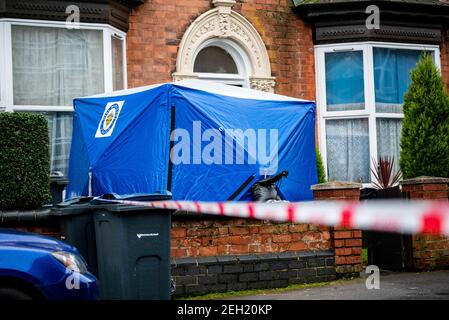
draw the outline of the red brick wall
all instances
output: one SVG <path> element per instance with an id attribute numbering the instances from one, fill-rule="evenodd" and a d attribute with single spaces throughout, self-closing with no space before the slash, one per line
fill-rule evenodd
<path id="1" fill-rule="evenodd" d="M 173 220 L 172 225 L 171 256 L 176 258 L 187 257 L 248 254 L 253 253 L 274 253 L 313 250 L 327 250 L 331 248 L 329 227 L 319 227 L 315 225 L 303 224 L 277 223 L 256 220 L 234 219 L 219 220 L 215 219 L 204 219 L 202 220 Z"/>
<path id="2" fill-rule="evenodd" d="M 191 23 L 201 14 L 214 7 L 211 0 L 151 0 L 133 10 L 130 19 L 130 26 L 127 36 L 127 50 L 128 84 L 129 88 L 163 82 L 171 81 L 171 74 L 175 72 L 178 47 L 183 35 Z M 293 13 L 291 0 L 246 0 L 237 2 L 233 9 L 240 13 L 250 21 L 260 34 L 267 48 L 271 63 L 272 75 L 276 77 L 276 92 L 282 94 L 308 99 L 315 100 L 315 87 L 314 60 L 312 36 L 312 29 Z"/>
<path id="3" fill-rule="evenodd" d="M 333 247 L 335 251 L 335 260 L 336 272 L 340 274 L 350 274 L 359 273 L 362 269 L 362 260 L 361 256 L 362 252 L 362 230 L 354 230 L 338 227 L 339 228 L 334 228 L 332 233 L 333 237 Z"/>
<path id="4" fill-rule="evenodd" d="M 442 76 L 448 90 L 449 92 L 449 35 L 448 31 L 444 31 L 443 33 L 442 31 L 442 41 L 440 46 L 440 50 L 441 66 Z"/>
<path id="5" fill-rule="evenodd" d="M 0 228 L 8 228 L 26 232 L 30 232 L 39 234 L 55 238 L 59 240 L 61 239 L 61 232 L 59 224 L 56 220 L 50 219 L 45 220 L 37 222 L 18 222 L 4 223 L 0 223 Z"/>
<path id="6" fill-rule="evenodd" d="M 402 185 L 402 191 L 409 193 L 410 199 L 421 200 L 437 200 L 448 201 L 448 188 L 447 184 L 437 183 L 431 183 L 427 184 Z"/>
<path id="7" fill-rule="evenodd" d="M 337 274 L 344 276 L 358 274 L 362 269 L 362 260 L 361 256 L 362 252 L 362 234 L 361 230 L 350 229 L 343 227 L 331 228 L 331 243 L 335 253 L 335 264 Z M 314 188 L 314 200 L 336 200 L 359 201 L 360 197 L 360 186 L 353 185 L 344 183 L 332 182 L 312 187 Z M 345 189 L 344 185 L 348 185 Z"/>
<path id="8" fill-rule="evenodd" d="M 449 267 L 449 238 L 430 234 L 418 234 L 412 236 L 413 256 L 414 269 L 427 270 L 445 268 Z M 423 200 L 433 200 L 448 201 L 448 184 L 443 179 L 438 183 L 438 179 L 430 178 L 416 178 L 419 180 L 414 183 L 402 185 L 402 191 L 409 193 L 410 199 Z"/>
<path id="9" fill-rule="evenodd" d="M 419 234 L 413 236 L 413 252 L 414 268 L 420 270 L 428 270 L 445 268 L 449 267 L 449 238 L 447 237 L 437 236 L 429 234 Z"/>
<path id="10" fill-rule="evenodd" d="M 350 200 L 359 201 L 360 195 L 360 190 L 358 189 L 332 189 L 328 190 L 318 190 L 314 191 L 314 199 L 317 200 Z"/>

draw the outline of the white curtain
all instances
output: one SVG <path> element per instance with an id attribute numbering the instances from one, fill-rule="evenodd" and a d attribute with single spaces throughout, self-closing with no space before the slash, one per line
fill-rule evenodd
<path id="1" fill-rule="evenodd" d="M 13 77 L 14 97 L 14 105 L 68 106 L 72 106 L 72 98 L 104 92 L 103 34 L 98 30 L 74 30 L 62 28 L 36 27 L 12 25 L 12 34 Z"/>
<path id="2" fill-rule="evenodd" d="M 370 182 L 369 167 L 370 160 L 369 155 L 369 142 L 368 119 L 345 119 L 343 120 L 326 120 L 326 127 L 327 155 L 328 172 L 329 180 L 340 181 Z"/>
<path id="3" fill-rule="evenodd" d="M 71 112 L 46 112 L 42 114 L 48 119 L 49 138 L 51 161 L 51 172 L 56 172 L 58 171 L 67 176 L 68 172 L 68 162 L 69 158 L 72 134 L 72 123 L 73 117 Z"/>
<path id="4" fill-rule="evenodd" d="M 394 164 L 393 168 L 394 174 L 399 167 L 400 147 L 400 143 L 402 128 L 402 119 L 389 119 L 377 118 L 377 141 L 378 157 L 393 156 L 394 158 Z"/>
<path id="5" fill-rule="evenodd" d="M 120 90 L 124 89 L 124 74 L 123 70 L 124 66 L 123 61 L 123 40 L 117 38 L 112 36 L 111 40 L 112 46 L 112 57 L 113 79 L 113 90 Z"/>

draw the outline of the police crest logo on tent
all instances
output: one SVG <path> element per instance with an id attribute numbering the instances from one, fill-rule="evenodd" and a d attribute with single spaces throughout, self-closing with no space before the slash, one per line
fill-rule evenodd
<path id="1" fill-rule="evenodd" d="M 120 101 L 116 102 L 109 102 L 106 106 L 103 114 L 98 126 L 95 136 L 97 138 L 110 137 L 112 134 L 116 124 L 122 108 L 124 101 Z"/>

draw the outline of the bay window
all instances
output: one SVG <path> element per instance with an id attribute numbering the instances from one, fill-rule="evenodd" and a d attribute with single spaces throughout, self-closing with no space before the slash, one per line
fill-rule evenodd
<path id="1" fill-rule="evenodd" d="M 112 54 L 112 67 L 113 73 L 112 77 L 113 81 L 113 90 L 121 90 L 125 89 L 125 80 L 124 76 L 125 72 L 124 57 L 124 42 L 122 38 L 116 34 L 111 36 Z"/>
<path id="2" fill-rule="evenodd" d="M 402 108 L 403 98 L 411 82 L 410 72 L 415 66 L 423 51 L 432 55 L 437 66 L 440 66 L 438 46 L 428 46 L 369 42 L 349 44 L 323 45 L 316 46 L 315 52 L 317 77 L 317 105 L 319 120 L 319 143 L 329 180 L 350 181 L 368 183 L 372 181 L 370 169 L 372 159 L 376 159 L 381 156 L 393 156 L 395 160 L 394 170 L 398 169 L 403 112 Z"/>
<path id="3" fill-rule="evenodd" d="M 51 170 L 60 172 L 67 176 L 72 127 L 73 98 L 80 97 L 126 88 L 125 37 L 124 33 L 108 25 L 81 24 L 79 29 L 68 29 L 63 22 L 47 22 L 6 19 L 0 21 L 0 98 L 1 107 L 8 111 L 40 112 L 48 119 L 51 156 Z"/>

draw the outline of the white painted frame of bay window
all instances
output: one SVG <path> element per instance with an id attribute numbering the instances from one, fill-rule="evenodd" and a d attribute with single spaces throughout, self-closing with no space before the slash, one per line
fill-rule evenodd
<path id="1" fill-rule="evenodd" d="M 29 105 L 14 105 L 13 98 L 13 75 L 11 25 L 18 25 L 42 27 L 65 28 L 65 21 L 59 21 L 36 20 L 22 19 L 7 19 L 0 19 L 0 85 L 2 86 L 1 95 L 1 102 L 6 111 L 23 111 L 50 112 L 54 111 L 63 112 L 69 112 L 73 111 L 73 106 L 51 106 Z M 85 23 L 79 23 L 80 29 L 93 30 L 98 30 L 102 31 L 103 39 L 103 56 L 104 78 L 104 93 L 113 92 L 111 36 L 115 34 L 123 38 L 123 64 L 124 88 L 127 89 L 126 33 L 114 27 L 107 24 Z"/>
<path id="2" fill-rule="evenodd" d="M 119 33 L 115 31 L 119 30 L 114 28 L 110 28 L 111 41 L 110 42 L 112 47 L 112 39 L 113 36 L 118 37 L 122 40 L 122 49 L 123 73 L 123 89 L 128 89 L 127 65 L 126 48 L 126 33 L 122 32 Z M 111 71 L 113 66 L 112 61 L 112 49 L 111 47 Z M 113 78 L 111 78 L 111 85 L 113 89 Z"/>
<path id="3" fill-rule="evenodd" d="M 6 106 L 5 105 L 5 100 L 4 102 L 5 97 L 4 92 L 5 94 L 5 80 L 3 76 L 1 76 L 5 74 L 5 59 L 4 54 L 5 54 L 3 38 L 4 40 L 4 26 L 1 22 L 0 25 L 0 111 L 4 110 Z"/>
<path id="4" fill-rule="evenodd" d="M 435 64 L 441 72 L 441 65 L 440 50 L 438 45 L 425 45 L 401 43 L 377 42 L 357 42 L 353 43 L 315 45 L 315 57 L 316 93 L 318 128 L 318 139 L 319 149 L 322 156 L 324 168 L 327 176 L 328 169 L 327 162 L 326 125 L 326 120 L 357 119 L 368 119 L 370 162 L 372 158 L 377 159 L 377 138 L 376 123 L 378 118 L 400 119 L 404 118 L 403 113 L 376 113 L 375 108 L 374 65 L 373 48 L 378 47 L 395 49 L 422 50 L 430 51 L 434 52 Z M 327 111 L 326 85 L 325 70 L 325 54 L 331 52 L 341 52 L 343 51 L 362 51 L 363 57 L 365 108 L 364 110 L 332 111 Z M 375 179 L 370 170 L 370 179 Z M 364 183 L 363 186 L 370 186 L 372 183 Z"/>

